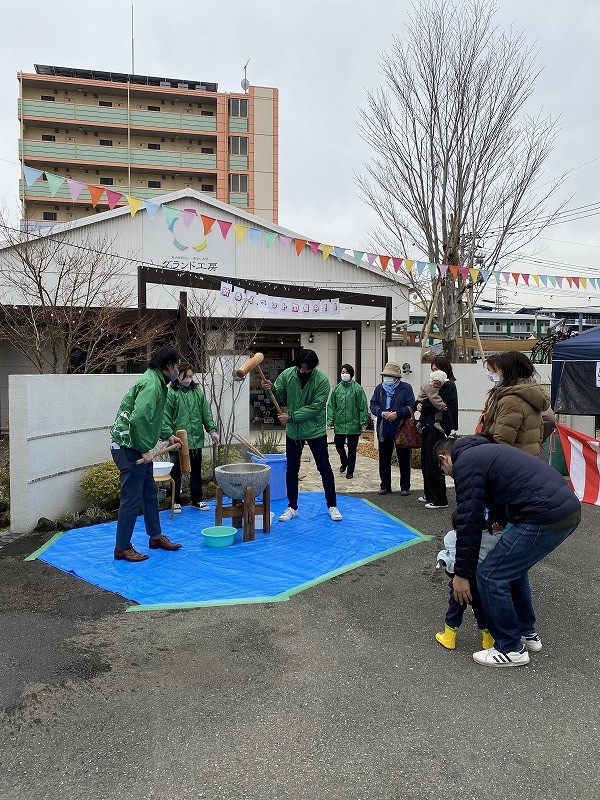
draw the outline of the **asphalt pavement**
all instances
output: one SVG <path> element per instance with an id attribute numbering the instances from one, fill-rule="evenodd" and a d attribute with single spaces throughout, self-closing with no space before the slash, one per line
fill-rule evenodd
<path id="1" fill-rule="evenodd" d="M 0 548 L 0 797 L 4 800 L 201 800 L 298 800 L 425 800 L 523 797 L 532 800 L 600 799 L 598 778 L 600 661 L 599 508 L 586 506 L 579 530 L 530 573 L 543 648 L 526 668 L 493 669 L 476 666 L 470 655 L 481 646 L 471 611 L 466 613 L 456 652 L 445 651 L 433 638 L 442 625 L 447 598 L 447 579 L 433 568 L 452 510 L 425 512 L 414 491 L 409 498 L 368 494 L 364 497 L 434 538 L 363 566 L 276 604 L 230 606 L 163 612 L 124 613 L 130 602 L 85 583 L 40 562 L 22 560 L 44 541 L 41 535 L 22 536 Z"/>

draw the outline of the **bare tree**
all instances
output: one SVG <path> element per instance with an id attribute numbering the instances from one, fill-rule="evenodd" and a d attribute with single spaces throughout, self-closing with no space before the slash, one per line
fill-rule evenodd
<path id="1" fill-rule="evenodd" d="M 0 237 L 5 240 L 0 249 L 0 293 L 4 302 L 0 305 L 0 341 L 6 342 L 26 358 L 38 373 L 102 372 L 121 358 L 144 359 L 147 347 L 164 338 L 167 328 L 165 324 L 146 315 L 143 325 L 138 323 L 135 311 L 135 284 L 123 278 L 124 260 L 111 252 L 112 242 L 84 235 L 75 242 L 70 231 L 44 234 L 16 231 L 4 219 L 0 219 Z"/>
<path id="2" fill-rule="evenodd" d="M 536 77 L 532 53 L 521 36 L 500 32 L 494 25 L 495 4 L 481 0 L 431 0 L 415 5 L 405 40 L 396 39 L 391 54 L 381 58 L 385 85 L 368 96 L 368 107 L 361 112 L 360 134 L 376 153 L 366 175 L 358 179 L 360 190 L 381 219 L 382 227 L 373 232 L 374 241 L 387 252 L 408 256 L 417 251 L 431 263 L 481 269 L 484 274 L 417 276 L 405 273 L 427 309 L 435 309 L 446 355 L 456 361 L 457 321 L 467 314 L 484 286 L 487 274 L 516 256 L 525 244 L 531 241 L 558 211 L 548 213 L 547 202 L 559 182 L 543 189 L 537 185 L 555 138 L 555 123 L 547 118 L 529 118 L 523 109 L 533 90 Z"/>

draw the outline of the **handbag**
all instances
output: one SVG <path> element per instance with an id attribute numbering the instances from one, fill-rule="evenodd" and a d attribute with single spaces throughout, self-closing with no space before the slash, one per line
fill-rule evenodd
<path id="1" fill-rule="evenodd" d="M 397 430 L 395 441 L 396 446 L 402 448 L 420 448 L 422 444 L 422 436 L 420 431 L 418 430 L 416 421 L 412 409 L 410 409 L 410 417 L 402 420 Z"/>

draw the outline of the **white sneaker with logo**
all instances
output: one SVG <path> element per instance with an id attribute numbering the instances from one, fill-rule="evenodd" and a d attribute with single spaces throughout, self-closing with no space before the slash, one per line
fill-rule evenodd
<path id="1" fill-rule="evenodd" d="M 473 653 L 473 660 L 480 665 L 494 667 L 507 667 L 520 666 L 529 664 L 530 660 L 529 654 L 524 646 L 519 652 L 502 653 L 494 647 Z"/>
<path id="2" fill-rule="evenodd" d="M 174 514 L 175 513 L 181 513 L 181 505 L 177 503 L 175 503 L 173 507 Z"/>
<path id="3" fill-rule="evenodd" d="M 541 639 L 537 633 L 534 632 L 526 635 L 521 636 L 521 641 L 527 650 L 531 652 L 537 652 L 541 651 L 542 647 L 542 643 Z"/>
<path id="4" fill-rule="evenodd" d="M 338 508 L 336 507 L 329 507 L 328 512 L 330 516 L 330 518 L 334 521 L 340 521 L 342 520 L 342 516 Z"/>
<path id="5" fill-rule="evenodd" d="M 299 510 L 288 507 L 278 518 L 280 522 L 286 522 L 290 520 L 299 516 Z"/>

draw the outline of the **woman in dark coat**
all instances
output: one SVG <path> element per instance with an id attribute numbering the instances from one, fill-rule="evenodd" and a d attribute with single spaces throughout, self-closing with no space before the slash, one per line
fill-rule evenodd
<path id="1" fill-rule="evenodd" d="M 428 399 L 416 406 L 421 413 L 420 422 L 422 426 L 421 465 L 424 483 L 424 495 L 418 498 L 429 509 L 446 508 L 448 505 L 445 478 L 433 454 L 435 443 L 444 438 L 444 434 L 435 428 L 436 414 L 439 410 Z M 441 385 L 439 392 L 440 396 L 448 407 L 442 414 L 441 424 L 447 436 L 453 430 L 458 430 L 458 396 L 451 362 L 445 356 L 437 356 L 432 363 L 432 370 L 442 370 L 449 379 Z"/>

